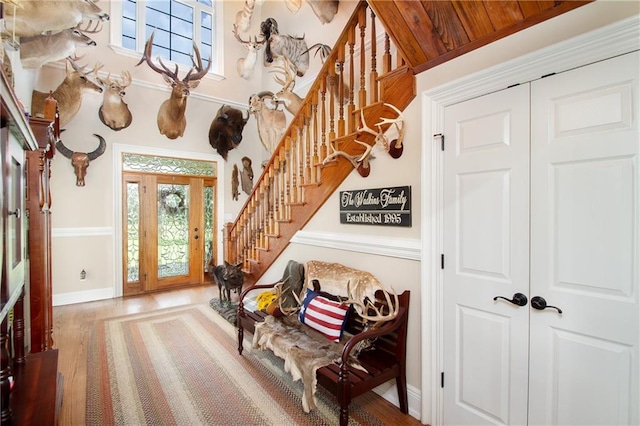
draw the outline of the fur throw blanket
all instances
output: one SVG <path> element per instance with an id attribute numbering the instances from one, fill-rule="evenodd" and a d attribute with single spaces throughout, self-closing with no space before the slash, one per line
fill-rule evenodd
<path id="1" fill-rule="evenodd" d="M 283 359 L 285 371 L 290 373 L 295 381 L 302 379 L 303 385 L 302 405 L 306 414 L 317 407 L 315 395 L 317 382 L 316 371 L 320 368 L 327 365 L 340 362 L 344 343 L 337 343 L 329 340 L 309 327 L 299 322 L 296 316 L 276 318 L 272 316 L 267 316 L 264 322 L 256 324 L 255 332 L 253 338 L 253 348 L 262 350 L 269 349 L 277 356 Z M 350 365 L 358 367 L 358 363 L 355 359 Z"/>

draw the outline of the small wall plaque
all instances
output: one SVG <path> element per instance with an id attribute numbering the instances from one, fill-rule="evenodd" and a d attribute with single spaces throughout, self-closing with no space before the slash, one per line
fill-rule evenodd
<path id="1" fill-rule="evenodd" d="M 340 223 L 349 224 L 411 227 L 411 186 L 402 186 L 400 187 L 393 187 L 347 191 L 340 191 Z"/>

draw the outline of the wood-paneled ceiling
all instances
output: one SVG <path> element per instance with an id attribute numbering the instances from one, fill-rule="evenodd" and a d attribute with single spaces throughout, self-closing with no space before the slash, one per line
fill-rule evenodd
<path id="1" fill-rule="evenodd" d="M 368 0 L 372 9 L 400 50 L 403 57 L 416 74 L 502 38 L 591 2 L 590 1 L 568 0 L 547 1 L 541 0 L 481 0 L 469 1 L 447 0 Z"/>

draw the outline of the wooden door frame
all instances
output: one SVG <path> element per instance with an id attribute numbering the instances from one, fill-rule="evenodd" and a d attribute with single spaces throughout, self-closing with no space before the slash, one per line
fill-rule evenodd
<path id="1" fill-rule="evenodd" d="M 443 275 L 440 265 L 440 255 L 443 251 L 443 208 L 441 139 L 433 136 L 443 133 L 444 127 L 444 111 L 447 106 L 503 89 L 509 86 L 535 80 L 547 74 L 561 72 L 640 49 L 640 16 L 635 16 L 616 23 L 489 68 L 422 93 L 422 120 L 424 124 L 422 135 L 421 185 L 423 189 L 421 197 L 422 224 L 421 295 L 422 320 L 421 329 L 422 384 L 421 389 L 421 422 L 435 426 L 443 425 L 443 390 L 441 386 L 441 375 L 443 363 Z"/>
<path id="2" fill-rule="evenodd" d="M 171 150 L 151 147 L 121 144 L 113 144 L 113 168 L 114 172 L 113 211 L 114 235 L 112 247 L 114 262 L 113 268 L 114 284 L 113 293 L 115 297 L 123 297 L 123 251 L 121 237 L 123 231 L 122 216 L 122 190 L 123 186 L 122 171 L 122 154 L 125 153 L 180 158 L 192 160 L 209 161 L 216 163 L 217 188 L 215 192 L 216 196 L 216 223 L 219 228 L 223 227 L 225 210 L 224 191 L 219 187 L 224 183 L 225 169 L 225 163 L 219 155 L 185 151 Z M 217 237 L 216 247 L 217 259 L 218 264 L 223 261 L 223 240 L 221 230 L 213 230 L 221 232 Z"/>

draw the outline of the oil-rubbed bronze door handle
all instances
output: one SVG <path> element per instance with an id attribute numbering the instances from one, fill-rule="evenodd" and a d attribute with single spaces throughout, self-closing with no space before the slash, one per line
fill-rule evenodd
<path id="1" fill-rule="evenodd" d="M 547 308 L 551 308 L 557 310 L 559 314 L 562 314 L 562 310 L 559 308 L 555 306 L 548 305 L 546 301 L 543 297 L 539 296 L 534 296 L 531 300 L 531 307 L 537 310 L 543 310 Z"/>
<path id="2" fill-rule="evenodd" d="M 524 306 L 526 305 L 528 300 L 526 296 L 527 295 L 525 295 L 521 293 L 515 293 L 512 299 L 509 299 L 505 297 L 501 296 L 497 296 L 492 299 L 495 301 L 498 299 L 502 299 L 507 301 L 518 306 Z"/>

